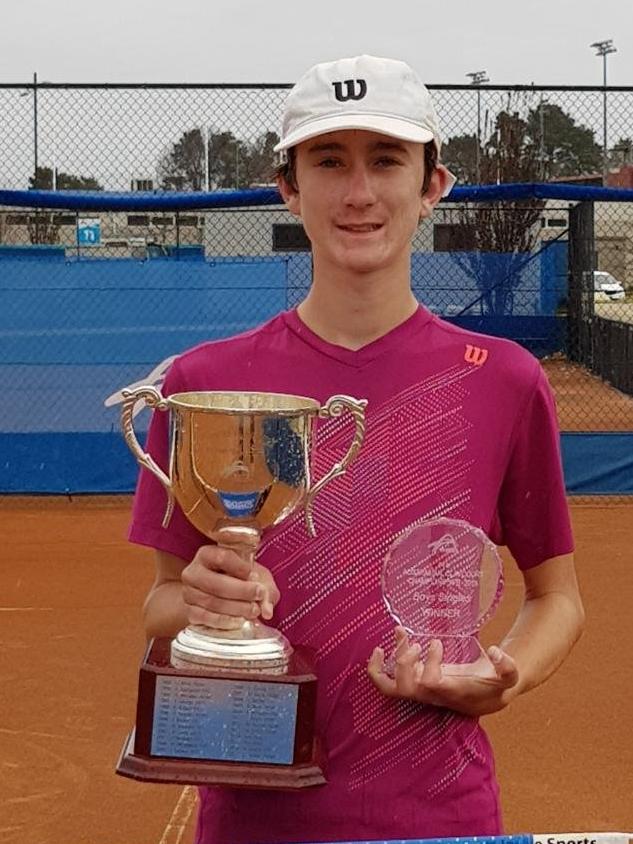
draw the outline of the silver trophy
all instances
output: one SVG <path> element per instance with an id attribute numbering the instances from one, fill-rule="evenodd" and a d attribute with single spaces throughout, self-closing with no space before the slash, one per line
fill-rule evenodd
<path id="1" fill-rule="evenodd" d="M 163 525 L 168 526 L 176 500 L 188 520 L 203 534 L 220 545 L 232 548 L 253 565 L 262 530 L 283 521 L 300 508 L 304 508 L 308 533 L 315 534 L 311 507 L 317 494 L 334 478 L 343 474 L 357 454 L 363 438 L 366 401 L 335 395 L 322 406 L 312 398 L 263 392 L 191 392 L 174 394 L 165 399 L 153 386 L 144 386 L 123 392 L 122 425 L 126 442 L 141 466 L 152 472 L 165 488 L 168 499 Z M 196 663 L 211 667 L 284 673 L 293 648 L 279 631 L 258 621 L 244 619 L 237 630 L 218 630 L 196 625 L 181 631 L 171 644 L 171 663 L 178 667 Z M 345 411 L 351 412 L 355 424 L 352 442 L 344 458 L 316 483 L 311 476 L 311 460 L 316 419 L 340 416 Z M 133 429 L 134 407 L 141 399 L 152 409 L 171 414 L 169 473 L 165 473 L 141 447 Z"/>

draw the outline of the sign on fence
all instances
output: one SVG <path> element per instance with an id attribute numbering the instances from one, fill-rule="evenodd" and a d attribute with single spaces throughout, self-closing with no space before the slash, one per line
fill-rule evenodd
<path id="1" fill-rule="evenodd" d="M 101 239 L 101 223 L 100 218 L 78 218 L 77 225 L 77 241 L 80 246 L 91 246 L 100 245 Z"/>

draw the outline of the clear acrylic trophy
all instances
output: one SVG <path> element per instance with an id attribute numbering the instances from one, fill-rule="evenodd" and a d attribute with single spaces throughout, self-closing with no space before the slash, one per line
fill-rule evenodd
<path id="1" fill-rule="evenodd" d="M 478 632 L 492 616 L 503 592 L 503 574 L 501 560 L 496 547 L 483 531 L 464 521 L 437 517 L 411 526 L 392 543 L 384 560 L 381 579 L 383 599 L 394 621 L 408 632 L 410 641 L 419 643 L 421 647 L 420 659 L 425 662 L 431 640 L 441 640 L 443 647 L 443 673 L 470 676 L 494 676 L 494 668 L 479 641 Z M 393 675 L 396 660 L 393 655 L 387 661 L 385 671 Z"/>

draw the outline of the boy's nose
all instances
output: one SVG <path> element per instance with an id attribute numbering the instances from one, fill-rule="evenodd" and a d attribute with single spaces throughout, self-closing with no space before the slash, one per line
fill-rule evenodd
<path id="1" fill-rule="evenodd" d="M 363 166 L 359 166 L 351 169 L 349 173 L 346 187 L 345 200 L 347 204 L 359 207 L 363 207 L 373 204 L 376 200 L 375 192 L 371 175 L 367 167 Z"/>

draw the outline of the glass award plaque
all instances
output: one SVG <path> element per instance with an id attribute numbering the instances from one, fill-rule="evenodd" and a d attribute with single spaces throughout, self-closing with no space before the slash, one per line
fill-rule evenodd
<path id="1" fill-rule="evenodd" d="M 503 574 L 501 560 L 496 547 L 483 531 L 464 521 L 446 518 L 437 518 L 411 526 L 392 543 L 384 559 L 381 578 L 382 593 L 387 609 L 395 622 L 408 632 L 410 641 L 419 643 L 421 650 L 420 660 L 425 661 L 432 640 L 440 640 L 443 646 L 443 673 L 483 676 L 495 671 L 479 641 L 479 631 L 492 616 L 503 593 Z M 393 655 L 386 663 L 387 673 L 394 673 L 395 660 Z"/>

